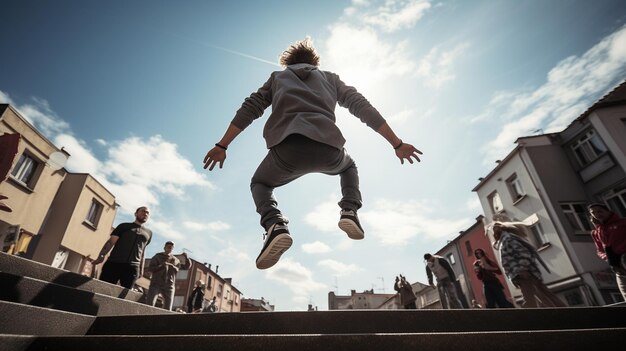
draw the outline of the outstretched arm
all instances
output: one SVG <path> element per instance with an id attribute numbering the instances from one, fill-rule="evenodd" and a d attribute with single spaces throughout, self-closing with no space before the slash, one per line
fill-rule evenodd
<path id="1" fill-rule="evenodd" d="M 242 130 L 231 123 L 227 129 L 224 135 L 220 141 L 211 149 L 207 153 L 204 159 L 204 169 L 208 168 L 211 172 L 215 166 L 215 165 L 219 163 L 219 168 L 223 167 L 224 160 L 226 159 L 226 150 L 229 145 Z"/>
<path id="2" fill-rule="evenodd" d="M 417 162 L 421 162 L 419 156 L 423 153 L 417 149 L 413 145 L 406 143 L 402 142 L 396 135 L 389 125 L 386 122 L 376 131 L 381 135 L 394 147 L 396 155 L 400 160 L 403 165 L 404 159 L 408 160 L 413 165 L 413 157 Z"/>

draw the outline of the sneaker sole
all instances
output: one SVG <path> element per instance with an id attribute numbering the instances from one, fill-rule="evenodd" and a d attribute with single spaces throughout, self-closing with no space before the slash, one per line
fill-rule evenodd
<path id="1" fill-rule="evenodd" d="M 339 228 L 347 234 L 349 238 L 353 239 L 354 240 L 360 240 L 364 239 L 364 232 L 352 221 L 348 219 L 341 219 L 338 224 Z"/>
<path id="2" fill-rule="evenodd" d="M 261 254 L 256 262 L 256 267 L 261 270 L 269 268 L 275 265 L 279 260 L 282 254 L 288 250 L 291 246 L 293 242 L 292 238 L 287 234 L 279 234 Z"/>

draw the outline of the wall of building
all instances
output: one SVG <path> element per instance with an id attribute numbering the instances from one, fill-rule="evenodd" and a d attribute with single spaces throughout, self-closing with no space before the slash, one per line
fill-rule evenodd
<path id="1" fill-rule="evenodd" d="M 17 163 L 20 156 L 26 152 L 31 157 L 36 160 L 39 164 L 35 172 L 31 188 L 15 180 L 10 174 L 7 180 L 0 184 L 0 193 L 8 197 L 6 201 L 12 208 L 14 212 L 0 212 L 0 221 L 10 225 L 20 225 L 22 229 L 34 234 L 39 233 L 46 217 L 49 207 L 53 200 L 61 183 L 67 174 L 64 170 L 54 171 L 45 164 L 52 153 L 61 151 L 48 140 L 40 134 L 25 120 L 18 115 L 16 111 L 6 105 L 0 105 L 0 134 L 9 133 L 18 133 L 22 136 L 13 166 Z"/>
<path id="2" fill-rule="evenodd" d="M 474 299 L 479 303 L 485 307 L 486 301 L 484 296 L 483 285 L 482 281 L 478 279 L 474 271 L 474 260 L 475 262 L 474 250 L 478 249 L 482 249 L 489 258 L 497 262 L 499 253 L 494 250 L 489 239 L 486 235 L 482 219 L 482 216 L 477 218 L 477 223 L 461 234 L 457 240 L 459 247 L 461 257 L 467 274 L 467 278 L 466 282 L 470 287 L 469 291 L 473 294 L 467 296 L 469 300 Z M 504 288 L 505 296 L 513 303 L 505 275 L 497 275 Z"/>
<path id="3" fill-rule="evenodd" d="M 67 226 L 66 234 L 63 238 L 61 245 L 75 252 L 85 256 L 97 257 L 105 241 L 109 238 L 114 219 L 117 212 L 117 207 L 115 203 L 115 197 L 110 193 L 90 175 L 86 174 L 71 174 L 67 181 L 71 180 L 82 185 L 71 216 Z M 103 206 L 98 221 L 95 227 L 85 221 L 94 198 Z M 65 203 L 61 202 L 58 206 L 66 206 L 70 207 L 72 203 Z"/>
<path id="4" fill-rule="evenodd" d="M 588 120 L 593 126 L 612 152 L 621 169 L 626 170 L 626 107 L 623 105 L 619 106 L 609 107 L 594 111 L 594 112 L 589 115 Z"/>

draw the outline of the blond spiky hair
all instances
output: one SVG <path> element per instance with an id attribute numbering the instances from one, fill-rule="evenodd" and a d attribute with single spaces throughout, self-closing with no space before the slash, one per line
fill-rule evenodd
<path id="1" fill-rule="evenodd" d="M 304 40 L 298 41 L 289 46 L 279 57 L 279 62 L 282 67 L 286 67 L 293 64 L 302 63 L 307 63 L 315 66 L 319 66 L 320 58 L 316 51 L 311 38 L 307 36 Z"/>

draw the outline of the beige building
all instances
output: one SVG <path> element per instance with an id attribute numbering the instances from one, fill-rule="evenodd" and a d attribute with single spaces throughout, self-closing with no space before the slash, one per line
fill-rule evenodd
<path id="1" fill-rule="evenodd" d="M 519 138 L 516 142 L 517 146 L 486 176 L 480 179 L 480 183 L 473 189 L 478 195 L 488 223 L 495 216 L 505 215 L 512 219 L 526 222 L 531 228 L 531 240 L 538 249 L 540 255 L 549 265 L 551 272 L 542 272 L 548 287 L 570 306 L 601 305 L 617 302 L 621 300 L 613 275 L 608 269 L 608 265 L 597 257 L 590 233 L 592 227 L 587 214 L 586 205 L 592 202 L 603 202 L 621 216 L 626 216 L 626 83 L 623 83 L 592 106 L 561 132 Z M 521 292 L 508 282 L 514 298 L 521 299 Z"/>
<path id="2" fill-rule="evenodd" d="M 357 293 L 356 290 L 351 290 L 351 294 L 346 296 L 337 295 L 331 291 L 328 295 L 328 309 L 331 310 L 358 309 L 380 309 L 383 304 L 388 304 L 390 299 L 396 298 L 397 294 L 382 294 L 374 293 L 373 290 L 366 290 L 361 293 Z M 393 303 L 399 304 L 399 296 L 398 301 Z"/>
<path id="3" fill-rule="evenodd" d="M 223 278 L 218 274 L 219 266 L 216 266 L 214 271 L 210 264 L 202 263 L 190 258 L 191 262 L 189 270 L 180 270 L 177 275 L 176 279 L 176 290 L 173 305 L 173 309 L 180 308 L 187 312 L 187 301 L 193 290 L 197 281 L 201 281 L 205 285 L 204 293 L 205 307 L 213 297 L 216 297 L 216 312 L 241 312 L 241 297 L 242 293 L 232 284 L 232 278 Z"/>
<path id="4" fill-rule="evenodd" d="M 76 272 L 91 273 L 91 266 L 88 262 L 88 257 L 95 257 L 110 234 L 117 209 L 114 196 L 95 179 L 88 174 L 78 174 L 69 172 L 63 168 L 63 161 L 70 156 L 68 152 L 58 148 L 35 128 L 10 105 L 0 103 L 0 133 L 21 134 L 21 139 L 18 151 L 6 181 L 0 184 L 0 193 L 8 197 L 6 201 L 14 212 L 0 212 L 0 237 L 5 251 L 61 268 Z M 11 234 L 20 234 L 14 239 Z"/>
<path id="5" fill-rule="evenodd" d="M 261 299 L 249 299 L 241 298 L 241 312 L 270 312 L 275 310 L 275 306 L 268 301 L 261 297 Z"/>

